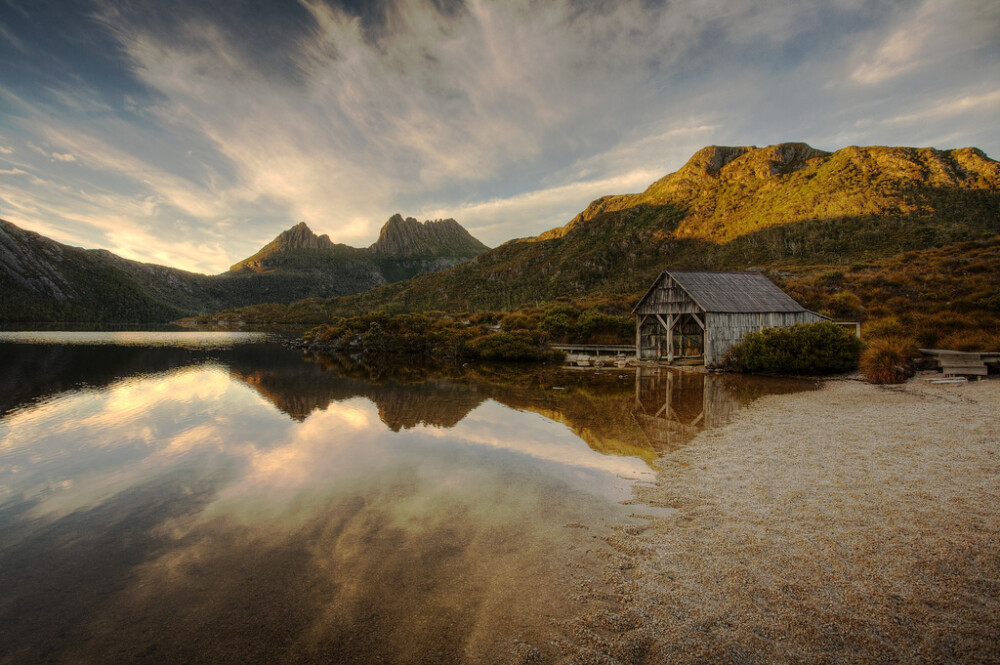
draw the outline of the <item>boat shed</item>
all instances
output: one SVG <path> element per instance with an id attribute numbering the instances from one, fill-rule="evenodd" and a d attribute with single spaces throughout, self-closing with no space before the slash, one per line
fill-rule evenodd
<path id="1" fill-rule="evenodd" d="M 663 272 L 633 309 L 636 320 L 636 357 L 641 360 L 674 362 L 680 360 L 703 361 L 707 368 L 718 366 L 729 349 L 740 342 L 746 334 L 768 327 L 783 327 L 829 319 L 803 307 L 759 272 L 732 272 L 669 270 Z"/>

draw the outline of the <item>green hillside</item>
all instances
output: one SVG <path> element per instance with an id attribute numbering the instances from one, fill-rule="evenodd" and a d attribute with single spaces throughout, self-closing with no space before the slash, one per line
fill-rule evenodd
<path id="1" fill-rule="evenodd" d="M 639 296 L 663 269 L 760 269 L 809 308 L 840 319 L 865 321 L 869 335 L 904 337 L 922 345 L 946 344 L 951 348 L 1000 348 L 1000 165 L 976 149 L 944 150 L 853 146 L 830 154 L 796 143 L 760 149 L 708 147 L 696 153 L 682 169 L 652 184 L 644 193 L 599 198 L 565 226 L 533 238 L 511 241 L 451 270 L 422 276 L 350 297 L 246 308 L 217 315 L 217 320 L 323 323 L 334 317 L 371 317 L 373 312 L 495 312 L 488 320 L 511 322 L 510 330 L 559 332 L 545 321 L 563 311 L 575 312 L 562 336 L 571 341 L 582 322 L 627 315 Z"/>
<path id="2" fill-rule="evenodd" d="M 736 269 L 824 264 L 842 265 L 888 258 L 907 252 L 991 237 L 1000 232 L 1000 165 L 976 149 L 944 150 L 853 146 L 828 154 L 799 143 L 761 148 L 708 147 L 696 153 L 682 169 L 659 180 L 641 194 L 604 197 L 596 201 L 565 226 L 533 238 L 511 241 L 450 271 L 427 275 L 330 303 L 330 310 L 347 315 L 378 309 L 389 311 L 512 309 L 558 298 L 590 298 L 641 293 L 664 267 L 699 269 Z"/>

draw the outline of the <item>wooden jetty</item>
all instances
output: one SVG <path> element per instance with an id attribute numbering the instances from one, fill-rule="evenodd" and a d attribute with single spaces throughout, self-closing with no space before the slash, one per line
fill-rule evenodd
<path id="1" fill-rule="evenodd" d="M 966 352 L 938 349 L 918 349 L 921 353 L 931 356 L 936 360 L 943 375 L 948 376 L 986 376 L 988 372 L 987 363 L 993 363 L 1000 362 L 1000 352 Z"/>
<path id="2" fill-rule="evenodd" d="M 554 344 L 549 347 L 567 353 L 566 362 L 572 364 L 585 367 L 593 365 L 598 367 L 618 363 L 623 365 L 634 353 L 635 347 L 631 345 L 566 344 Z"/>

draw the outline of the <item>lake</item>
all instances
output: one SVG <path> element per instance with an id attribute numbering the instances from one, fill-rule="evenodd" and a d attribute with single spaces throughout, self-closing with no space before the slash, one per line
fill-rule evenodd
<path id="1" fill-rule="evenodd" d="M 809 389 L 813 384 L 664 370 L 578 370 L 555 367 L 362 365 L 344 359 L 308 357 L 258 333 L 134 332 L 110 333 L 0 333 L 0 663 L 63 662 L 247 663 L 544 662 L 558 659 L 581 607 L 598 596 L 612 529 L 666 509 L 632 502 L 632 487 L 654 479 L 657 454 L 689 443 L 703 428 L 723 425 L 744 405 L 761 395 Z"/>

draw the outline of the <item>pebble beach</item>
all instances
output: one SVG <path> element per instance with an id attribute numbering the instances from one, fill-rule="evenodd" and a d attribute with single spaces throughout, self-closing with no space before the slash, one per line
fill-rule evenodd
<path id="1" fill-rule="evenodd" d="M 639 663 L 979 663 L 1000 661 L 1000 382 L 994 379 L 959 385 L 930 385 L 926 374 L 899 386 L 879 387 L 849 379 L 831 380 L 818 391 L 764 397 L 740 413 L 728 426 L 703 432 L 689 445 L 659 458 L 657 480 L 636 490 L 637 521 L 616 528 L 599 554 L 607 560 L 602 579 L 581 580 L 578 596 L 588 610 L 565 629 L 572 662 Z M 668 509 L 654 517 L 642 517 L 638 503 Z"/>

